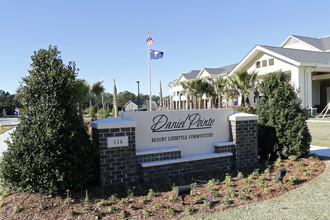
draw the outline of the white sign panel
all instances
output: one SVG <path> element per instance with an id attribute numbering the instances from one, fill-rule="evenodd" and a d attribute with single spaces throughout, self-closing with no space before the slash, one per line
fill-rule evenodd
<path id="1" fill-rule="evenodd" d="M 229 141 L 229 125 L 228 116 L 234 113 L 232 109 L 211 109 L 209 110 L 189 110 L 167 111 L 126 112 L 122 113 L 122 118 L 134 121 L 136 121 L 136 151 L 167 147 L 180 147 L 182 156 L 196 154 L 209 153 L 214 152 L 213 142 Z"/>
<path id="2" fill-rule="evenodd" d="M 108 137 L 107 140 L 107 147 L 110 148 L 117 147 L 128 146 L 128 136 L 122 136 L 118 137 Z"/>

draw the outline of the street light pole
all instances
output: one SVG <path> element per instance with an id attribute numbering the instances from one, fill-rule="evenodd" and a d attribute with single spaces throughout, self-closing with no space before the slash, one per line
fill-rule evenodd
<path id="1" fill-rule="evenodd" d="M 136 82 L 138 85 L 138 92 L 137 96 L 138 106 L 138 110 L 139 108 L 139 85 L 140 81 L 136 81 Z"/>

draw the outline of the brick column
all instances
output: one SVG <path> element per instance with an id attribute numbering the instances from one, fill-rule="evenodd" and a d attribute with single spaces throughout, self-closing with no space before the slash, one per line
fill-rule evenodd
<path id="1" fill-rule="evenodd" d="M 259 116 L 250 114 L 242 113 L 235 113 L 229 117 L 231 133 L 231 138 L 235 145 L 236 152 L 235 153 L 235 168 L 239 170 L 240 169 L 256 166 L 258 162 L 258 136 L 257 121 L 259 118 Z"/>
<path id="2" fill-rule="evenodd" d="M 135 122 L 130 121 L 122 119 L 114 118 L 108 118 L 101 120 L 92 122 L 93 140 L 97 147 L 99 151 L 100 175 L 100 180 L 102 185 L 116 184 L 136 181 L 136 173 L 137 161 L 135 139 Z M 107 137 L 122 137 L 127 135 L 128 139 L 128 146 L 112 147 L 108 146 L 107 141 Z"/>

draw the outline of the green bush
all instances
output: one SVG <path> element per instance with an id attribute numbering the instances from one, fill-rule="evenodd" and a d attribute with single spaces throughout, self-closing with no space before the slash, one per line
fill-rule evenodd
<path id="1" fill-rule="evenodd" d="M 22 96 L 22 103 L 24 107 L 24 113 L 21 118 L 21 122 L 13 133 L 11 143 L 7 142 L 8 146 L 8 150 L 3 154 L 3 158 L 0 165 L 0 177 L 5 185 L 19 190 L 55 194 L 64 193 L 66 189 L 79 189 L 96 176 L 95 152 L 87 134 L 87 129 L 83 123 L 82 117 L 78 115 L 77 108 L 77 97 L 74 92 L 77 72 L 75 64 L 71 62 L 67 65 L 63 64 L 60 54 L 56 47 L 49 46 L 48 50 L 42 49 L 37 52 L 31 57 L 32 61 L 31 68 L 27 77 L 23 79 L 20 95 Z"/>
<path id="2" fill-rule="evenodd" d="M 263 94 L 257 107 L 257 113 L 259 116 L 259 140 L 258 147 L 260 156 L 267 158 L 268 154 L 286 157 L 293 155 L 299 157 L 308 155 L 311 140 L 311 136 L 308 129 L 306 121 L 307 119 L 301 106 L 301 101 L 298 97 L 298 91 L 290 84 L 288 76 L 282 72 L 275 72 L 267 75 L 261 85 L 261 93 Z"/>
<path id="3" fill-rule="evenodd" d="M 98 118 L 99 120 L 102 119 L 106 118 L 110 116 L 110 113 L 106 110 L 100 109 L 98 112 Z"/>
<path id="4" fill-rule="evenodd" d="M 89 116 L 90 116 L 92 121 L 93 121 L 97 120 L 96 115 L 96 107 L 95 106 L 91 106 L 89 109 Z"/>

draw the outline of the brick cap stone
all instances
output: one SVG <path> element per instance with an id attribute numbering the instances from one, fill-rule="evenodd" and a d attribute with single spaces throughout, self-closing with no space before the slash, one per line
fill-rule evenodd
<path id="1" fill-rule="evenodd" d="M 100 129 L 123 128 L 132 127 L 136 127 L 136 123 L 137 122 L 124 119 L 111 117 L 109 118 L 107 118 L 95 121 L 92 122 L 91 125 L 92 128 Z"/>
<path id="2" fill-rule="evenodd" d="M 243 113 L 239 112 L 235 112 L 235 113 L 229 116 L 229 121 L 241 121 L 258 120 L 259 118 L 259 116 L 258 115 Z"/>

